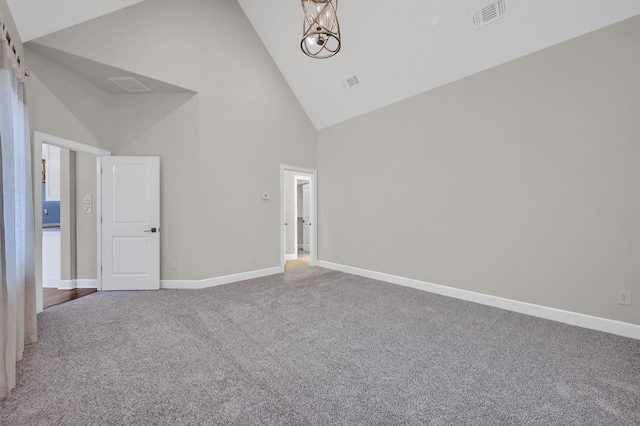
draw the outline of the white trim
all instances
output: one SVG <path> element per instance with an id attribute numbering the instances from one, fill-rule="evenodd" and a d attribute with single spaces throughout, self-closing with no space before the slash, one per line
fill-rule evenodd
<path id="1" fill-rule="evenodd" d="M 60 280 L 58 285 L 58 289 L 61 290 L 69 290 L 77 288 L 77 285 L 76 280 Z"/>
<path id="2" fill-rule="evenodd" d="M 293 216 L 294 242 L 296 255 L 295 259 L 297 259 L 297 253 L 300 248 L 304 246 L 304 244 L 298 244 L 299 237 L 298 232 L 298 186 L 300 182 L 306 182 L 307 184 L 311 184 L 310 175 L 302 175 L 294 174 L 294 178 L 293 211 L 294 212 Z"/>
<path id="3" fill-rule="evenodd" d="M 97 279 L 87 279 L 65 280 L 61 280 L 53 278 L 43 278 L 43 288 L 53 288 L 61 290 L 67 290 L 79 288 L 97 288 Z"/>
<path id="4" fill-rule="evenodd" d="M 294 254 L 287 254 L 285 258 L 287 260 L 285 261 L 292 260 L 297 260 L 298 258 L 297 253 L 292 253 Z"/>
<path id="5" fill-rule="evenodd" d="M 387 282 L 433 293 L 503 309 L 585 328 L 601 331 L 626 337 L 640 340 L 640 325 L 633 324 L 554 308 L 470 291 L 388 274 L 324 261 L 318 261 L 317 265 L 325 268 Z"/>
<path id="6" fill-rule="evenodd" d="M 76 282 L 76 288 L 98 288 L 98 280 L 96 279 L 77 279 Z"/>
<path id="7" fill-rule="evenodd" d="M 241 281 L 283 273 L 285 269 L 282 267 L 274 267 L 264 269 L 229 275 L 199 280 L 160 280 L 160 289 L 200 289 L 238 282 Z"/>
<path id="8" fill-rule="evenodd" d="M 53 145 L 70 150 L 91 154 L 98 157 L 111 155 L 110 151 L 102 149 L 60 137 L 48 134 L 38 131 L 34 131 L 34 141 L 41 144 L 46 143 L 50 145 Z"/>
<path id="9" fill-rule="evenodd" d="M 100 157 L 111 155 L 110 151 L 70 140 L 57 136 L 48 134 L 38 131 L 33 131 L 33 158 L 34 194 L 40 194 L 41 170 L 42 144 L 44 143 L 74 151 L 81 152 L 93 155 L 97 157 L 96 166 L 97 179 L 96 186 L 96 200 L 97 242 L 97 263 L 96 265 L 98 273 L 96 288 L 101 291 L 101 242 L 102 238 L 101 233 L 100 219 L 101 205 L 101 181 L 100 166 L 101 162 Z M 35 247 L 38 253 L 36 255 L 36 268 L 41 270 L 42 262 L 42 220 L 41 218 L 42 206 L 41 196 L 34 196 L 35 222 Z M 37 312 L 43 312 L 43 299 L 42 295 L 43 279 L 40 272 L 36 271 L 36 278 L 37 290 L 36 303 Z"/>
<path id="10" fill-rule="evenodd" d="M 97 239 L 96 258 L 96 270 L 97 276 L 95 288 L 100 292 L 102 289 L 102 160 L 101 156 L 96 156 L 96 192 L 95 203 Z"/>
<path id="11" fill-rule="evenodd" d="M 285 171 L 290 171 L 310 175 L 311 190 L 311 217 L 310 254 L 310 266 L 315 266 L 318 260 L 317 255 L 317 176 L 317 169 L 280 164 L 280 196 L 279 201 L 280 207 L 280 224 L 279 228 L 280 234 L 280 267 L 284 272 L 285 260 L 285 245 L 284 236 L 285 232 L 284 225 L 285 221 L 284 196 L 284 175 Z"/>

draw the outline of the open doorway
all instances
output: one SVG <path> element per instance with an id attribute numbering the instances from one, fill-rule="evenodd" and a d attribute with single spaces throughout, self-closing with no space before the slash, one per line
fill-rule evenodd
<path id="1" fill-rule="evenodd" d="M 43 145 L 46 150 L 52 147 L 60 148 L 71 161 L 73 167 L 65 166 L 61 167 L 61 172 L 65 170 L 72 170 L 71 174 L 80 173 L 81 167 L 76 167 L 77 157 L 84 157 L 89 168 L 88 173 L 95 174 L 95 184 L 90 188 L 77 187 L 79 192 L 73 196 L 68 215 L 61 214 L 60 222 L 67 220 L 69 231 L 65 233 L 61 232 L 60 239 L 74 239 L 75 235 L 77 217 L 76 212 L 81 210 L 85 215 L 80 217 L 81 221 L 91 217 L 96 226 L 91 228 L 95 234 L 91 236 L 91 242 L 95 241 L 96 251 L 95 262 L 89 262 L 95 266 L 95 277 L 89 280 L 77 278 L 77 255 L 72 248 L 61 247 L 61 251 L 67 249 L 71 251 L 67 256 L 69 260 L 66 265 L 60 265 L 75 270 L 67 275 L 66 279 L 60 279 L 58 284 L 59 288 L 73 289 L 81 287 L 94 287 L 98 290 L 102 289 L 99 271 L 101 266 L 101 239 L 99 222 L 99 216 L 94 212 L 99 212 L 101 207 L 100 178 L 101 156 L 111 155 L 109 151 L 36 131 L 34 135 L 33 155 L 35 164 L 34 171 L 34 194 L 41 194 L 43 190 L 43 182 L 46 178 L 46 172 L 40 165 L 43 154 Z M 43 255 L 44 245 L 48 240 L 43 242 L 43 218 L 45 210 L 43 206 L 44 197 L 35 196 L 34 202 L 36 269 L 37 290 L 36 295 L 37 312 L 42 312 L 44 304 L 43 285 L 47 277 L 43 276 Z M 49 280 L 45 285 L 52 286 Z M 76 181 L 75 177 L 71 178 L 67 179 Z M 83 266 L 88 262 L 82 262 Z"/>
<path id="2" fill-rule="evenodd" d="M 316 194 L 316 171 L 312 169 L 281 165 L 281 265 L 284 271 L 315 265 L 317 261 L 316 222 L 317 203 Z"/>
<path id="3" fill-rule="evenodd" d="M 285 261 L 285 271 L 304 268 L 310 266 L 310 257 L 311 213 L 310 209 L 311 205 L 311 174 L 287 171 L 285 173 L 285 180 L 287 187 L 285 190 L 285 241 L 286 248 Z M 292 189 L 288 187 L 291 182 L 290 174 L 293 174 L 293 185 Z"/>

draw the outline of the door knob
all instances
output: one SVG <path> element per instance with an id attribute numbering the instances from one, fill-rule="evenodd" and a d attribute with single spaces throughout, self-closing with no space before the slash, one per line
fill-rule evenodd
<path id="1" fill-rule="evenodd" d="M 143 231 L 145 232 L 148 232 L 155 233 L 159 231 L 159 228 L 155 228 L 155 227 L 148 230 Z"/>

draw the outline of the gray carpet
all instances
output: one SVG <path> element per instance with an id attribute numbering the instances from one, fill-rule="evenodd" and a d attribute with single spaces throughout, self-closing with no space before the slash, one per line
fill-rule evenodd
<path id="1" fill-rule="evenodd" d="M 453 424 L 640 425 L 640 341 L 592 331 L 311 266 L 284 274 L 207 289 L 146 292 L 101 292 L 51 308 L 39 315 L 39 343 L 29 346 L 18 372 L 18 385 L 10 398 L 0 402 L 0 425 L 177 424 L 351 424 L 416 424 L 449 425 Z"/>

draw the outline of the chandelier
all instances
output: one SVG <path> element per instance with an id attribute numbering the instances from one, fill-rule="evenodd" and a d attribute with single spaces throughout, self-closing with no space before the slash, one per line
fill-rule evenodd
<path id="1" fill-rule="evenodd" d="M 336 12 L 337 8 L 337 0 L 301 0 L 304 13 L 303 36 L 301 43 L 301 49 L 307 55 L 313 58 L 324 59 L 335 55 L 339 51 L 341 46 L 340 35 L 340 30 Z"/>

